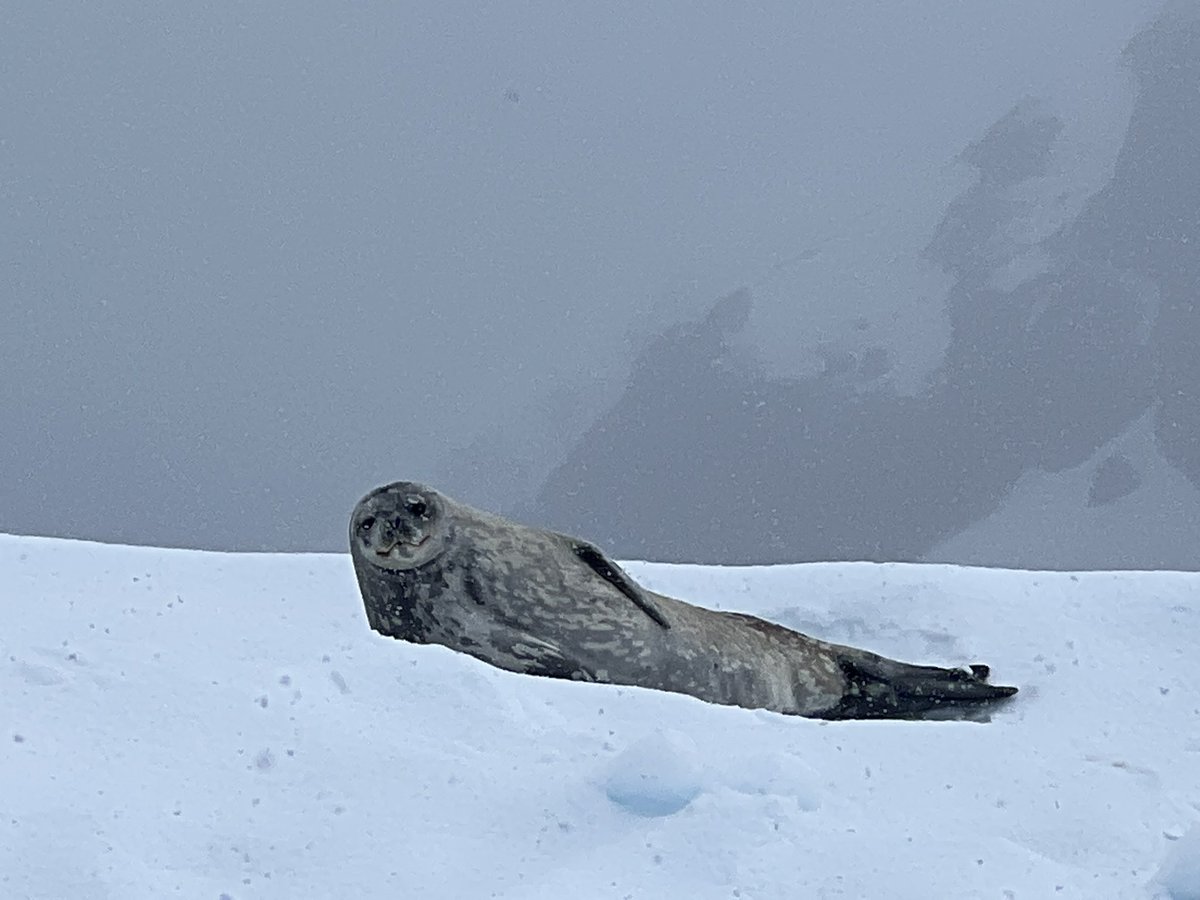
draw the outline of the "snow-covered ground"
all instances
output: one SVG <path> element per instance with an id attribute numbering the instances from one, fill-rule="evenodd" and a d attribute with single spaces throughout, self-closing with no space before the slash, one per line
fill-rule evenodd
<path id="1" fill-rule="evenodd" d="M 7 898 L 564 898 L 1200 898 L 1200 575 L 1171 573 L 1042 573 L 903 565 L 837 564 L 745 569 L 632 564 L 630 570 L 649 586 L 705 604 L 756 612 L 807 630 L 912 660 L 991 663 L 997 680 L 1022 685 L 1022 694 L 988 723 L 825 723 L 708 705 L 684 696 L 514 676 L 439 648 L 420 648 L 377 637 L 366 628 L 348 557 L 333 555 L 227 555 L 0 536 L 0 896 Z"/>

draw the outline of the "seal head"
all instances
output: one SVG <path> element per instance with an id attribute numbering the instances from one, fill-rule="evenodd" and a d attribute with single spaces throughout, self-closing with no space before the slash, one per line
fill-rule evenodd
<path id="1" fill-rule="evenodd" d="M 396 482 L 372 491 L 356 506 L 350 527 L 350 541 L 361 557 L 375 567 L 398 572 L 420 568 L 440 556 L 446 549 L 448 535 L 444 520 L 445 512 L 441 496 L 436 492 L 414 482 Z"/>

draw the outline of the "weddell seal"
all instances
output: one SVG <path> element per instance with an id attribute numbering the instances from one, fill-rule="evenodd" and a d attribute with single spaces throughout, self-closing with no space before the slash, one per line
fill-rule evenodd
<path id="1" fill-rule="evenodd" d="M 521 525 L 457 502 L 424 485 L 401 481 L 378 488 L 362 499 L 352 513 L 349 536 L 354 567 L 370 626 L 380 634 L 419 644 L 440 644 L 506 670 L 548 677 L 638 686 L 692 695 L 705 701 L 824 719 L 944 717 L 970 711 L 1015 694 L 1016 688 L 987 684 L 987 666 L 953 669 L 906 664 L 855 648 L 828 643 L 751 615 L 706 609 L 644 589 L 592 544 L 557 533 Z"/>

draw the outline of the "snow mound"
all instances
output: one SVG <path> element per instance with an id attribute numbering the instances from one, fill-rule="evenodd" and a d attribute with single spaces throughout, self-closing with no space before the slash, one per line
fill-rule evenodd
<path id="1" fill-rule="evenodd" d="M 1170 849 L 1159 875 L 1159 881 L 1165 893 L 1159 895 L 1165 900 L 1200 900 L 1200 826 L 1195 826 Z"/>
<path id="2" fill-rule="evenodd" d="M 617 756 L 610 765 L 605 784 L 606 795 L 617 805 L 635 814 L 651 817 L 672 815 L 690 804 L 703 790 L 701 765 L 696 746 L 688 735 L 677 732 L 659 731 L 640 739 Z"/>

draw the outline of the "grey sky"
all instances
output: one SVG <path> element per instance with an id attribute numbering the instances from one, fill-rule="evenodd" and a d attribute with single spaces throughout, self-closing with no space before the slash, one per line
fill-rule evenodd
<path id="1" fill-rule="evenodd" d="M 473 4 L 439 3 L 142 5 L 128 3 L 6 4 L 0 14 L 0 444 L 0 528 L 144 542 L 251 548 L 340 547 L 346 510 L 373 483 L 397 477 L 432 478 L 448 490 L 518 492 L 517 461 L 501 454 L 483 479 L 445 484 L 457 449 L 487 434 L 527 456 L 540 437 L 511 430 L 543 423 L 566 385 L 598 414 L 626 378 L 641 334 L 698 313 L 731 288 L 754 285 L 755 311 L 744 338 L 779 373 L 811 369 L 818 343 L 855 341 L 849 323 L 864 315 L 890 336 L 902 379 L 917 385 L 944 351 L 946 274 L 920 260 L 919 252 L 964 181 L 952 158 L 1025 94 L 1051 98 L 1067 126 L 1064 189 L 1079 202 L 1109 174 L 1129 110 L 1129 86 L 1116 61 L 1122 47 L 1159 6 L 1154 2 L 965 4 L 857 3 Z"/>

